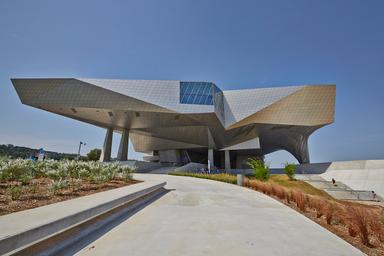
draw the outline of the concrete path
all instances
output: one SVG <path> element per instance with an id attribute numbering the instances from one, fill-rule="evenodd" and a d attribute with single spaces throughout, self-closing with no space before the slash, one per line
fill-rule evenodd
<path id="1" fill-rule="evenodd" d="M 173 190 L 120 224 L 79 252 L 78 255 L 205 255 L 363 255 L 360 251 L 315 223 L 286 206 L 260 193 L 244 188 L 219 182 L 186 177 L 178 177 L 166 175 L 136 174 L 134 178 L 151 181 L 167 181 L 167 188 Z"/>

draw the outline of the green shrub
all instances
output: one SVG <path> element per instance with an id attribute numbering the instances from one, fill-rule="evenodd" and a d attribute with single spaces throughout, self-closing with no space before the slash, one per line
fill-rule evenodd
<path id="1" fill-rule="evenodd" d="M 17 186 L 12 186 L 7 189 L 7 193 L 10 195 L 12 200 L 18 200 L 20 197 L 22 193 L 22 186 L 16 185 Z"/>
<path id="2" fill-rule="evenodd" d="M 265 164 L 262 160 L 254 158 L 249 158 L 247 162 L 246 162 L 249 167 L 254 170 L 254 173 L 255 177 L 257 180 L 266 181 L 269 179 L 270 175 L 270 173 L 269 166 Z"/>
<path id="3" fill-rule="evenodd" d="M 32 179 L 32 176 L 28 175 L 24 175 L 18 180 L 21 181 L 22 185 L 28 185 Z"/>
<path id="4" fill-rule="evenodd" d="M 68 180 L 66 180 L 60 179 L 60 180 L 53 182 L 53 183 L 50 188 L 53 192 L 55 194 L 56 194 L 61 190 L 68 187 L 70 183 Z"/>
<path id="5" fill-rule="evenodd" d="M 117 177 L 121 177 L 126 180 L 132 179 L 132 174 L 133 170 L 128 167 L 115 164 L 106 164 L 98 162 L 91 162 L 68 160 L 55 161 L 55 160 L 36 161 L 19 159 L 10 159 L 2 158 L 0 161 L 0 182 L 17 181 L 27 185 L 31 179 L 46 177 L 56 181 L 79 179 L 84 179 L 97 182 L 102 182 L 109 181 Z"/>
<path id="6" fill-rule="evenodd" d="M 38 192 L 39 188 L 37 183 L 33 183 L 33 181 L 30 185 L 29 183 L 28 191 L 29 189 L 30 193 L 35 194 Z"/>
<path id="7" fill-rule="evenodd" d="M 101 151 L 101 150 L 96 148 L 91 150 L 90 150 L 88 154 L 87 155 L 87 160 L 92 161 L 98 161 L 100 159 Z"/>
<path id="8" fill-rule="evenodd" d="M 286 162 L 284 166 L 284 170 L 286 174 L 290 180 L 294 180 L 294 176 L 296 171 L 296 165 L 291 163 Z"/>
<path id="9" fill-rule="evenodd" d="M 127 167 L 121 166 L 118 168 L 118 172 L 120 173 L 122 178 L 126 181 L 131 180 L 132 178 L 132 176 L 133 170 Z"/>
<path id="10" fill-rule="evenodd" d="M 30 170 L 30 161 L 18 160 L 13 160 L 7 159 L 9 160 L 3 160 L 0 164 L 0 179 L 2 182 L 7 181 L 21 181 L 23 177 L 24 176 L 29 174 Z"/>
<path id="11" fill-rule="evenodd" d="M 73 190 L 71 191 L 76 191 L 80 189 L 81 188 L 82 180 L 80 179 L 72 179 L 69 184 L 69 187 Z"/>

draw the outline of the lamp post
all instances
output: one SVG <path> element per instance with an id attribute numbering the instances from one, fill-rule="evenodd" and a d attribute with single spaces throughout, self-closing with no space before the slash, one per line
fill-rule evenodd
<path id="1" fill-rule="evenodd" d="M 78 150 L 77 159 L 78 161 L 80 159 L 80 155 L 81 147 L 82 145 L 86 146 L 86 143 L 81 141 L 80 141 Z"/>

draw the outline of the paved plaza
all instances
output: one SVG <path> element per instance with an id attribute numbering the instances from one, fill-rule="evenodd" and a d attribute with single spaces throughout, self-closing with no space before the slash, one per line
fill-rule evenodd
<path id="1" fill-rule="evenodd" d="M 242 255 L 363 255 L 361 252 L 340 238 L 290 208 L 263 194 L 241 187 L 224 183 L 196 178 L 149 174 L 135 174 L 135 178 L 147 181 L 166 181 L 169 192 L 102 236 L 79 252 L 78 255 Z"/>

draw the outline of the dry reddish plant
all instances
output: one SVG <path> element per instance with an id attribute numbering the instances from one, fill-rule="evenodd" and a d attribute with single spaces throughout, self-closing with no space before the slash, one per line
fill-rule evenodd
<path id="1" fill-rule="evenodd" d="M 325 213 L 326 221 L 328 225 L 331 225 L 332 220 L 334 212 L 334 205 L 332 204 L 328 204 L 325 208 Z"/>
<path id="2" fill-rule="evenodd" d="M 347 214 L 345 210 L 345 208 L 338 204 L 339 205 L 335 206 L 334 215 L 332 219 L 334 220 L 334 224 L 340 224 L 344 226 L 347 226 L 348 220 Z"/>
<path id="3" fill-rule="evenodd" d="M 371 230 L 373 235 L 377 237 L 377 238 L 380 242 L 384 242 L 384 231 L 382 225 L 377 219 L 378 218 L 370 218 L 369 225 L 369 226 Z"/>
<path id="4" fill-rule="evenodd" d="M 314 209 L 316 212 L 316 218 L 319 218 L 323 216 L 325 212 L 325 210 L 328 204 L 328 202 L 323 199 L 322 199 L 318 197 L 309 197 L 309 203 L 308 203 L 310 208 Z"/>
<path id="5" fill-rule="evenodd" d="M 273 184 L 271 185 L 270 186 L 271 190 L 271 194 L 275 196 L 277 195 L 277 189 L 278 189 L 277 185 Z"/>
<path id="6" fill-rule="evenodd" d="M 287 192 L 286 201 L 289 205 L 290 204 L 292 200 L 292 191 L 291 190 Z"/>
<path id="7" fill-rule="evenodd" d="M 244 186 L 247 187 L 251 187 L 249 178 L 247 177 L 245 177 L 244 180 Z"/>
<path id="8" fill-rule="evenodd" d="M 272 195 L 272 186 L 269 184 L 265 184 L 265 194 L 270 195 Z"/>
<path id="9" fill-rule="evenodd" d="M 263 183 L 255 181 L 254 181 L 250 184 L 252 184 L 252 188 L 255 190 L 262 192 L 263 192 Z"/>
<path id="10" fill-rule="evenodd" d="M 256 186 L 255 182 L 250 180 L 250 179 L 246 177 L 244 182 L 244 186 L 249 188 L 254 189 L 256 188 Z"/>
<path id="11" fill-rule="evenodd" d="M 244 186 L 246 186 L 252 189 L 260 192 L 265 193 L 266 189 L 265 188 L 265 184 L 263 182 L 259 182 L 255 180 L 249 180 L 249 182 L 244 184 L 246 185 Z"/>
<path id="12" fill-rule="evenodd" d="M 285 199 L 287 195 L 287 191 L 283 188 L 280 186 L 273 184 L 271 186 L 271 190 L 273 194 L 274 195 L 280 199 L 283 200 Z"/>
<path id="13" fill-rule="evenodd" d="M 317 198 L 313 196 L 308 196 L 307 199 L 307 204 L 308 208 L 313 209 L 315 209 L 316 208 L 315 203 L 316 205 L 316 200 Z"/>
<path id="14" fill-rule="evenodd" d="M 303 193 L 300 191 L 293 190 L 292 193 L 292 199 L 296 204 L 300 211 L 305 212 L 306 210 L 306 200 Z"/>
<path id="15" fill-rule="evenodd" d="M 353 225 L 349 225 L 348 228 L 348 232 L 351 237 L 356 237 L 357 236 L 357 232 L 355 228 L 354 229 Z"/>
<path id="16" fill-rule="evenodd" d="M 265 194 L 266 192 L 265 184 L 261 183 L 257 183 L 257 186 L 256 184 L 255 189 Z"/>
<path id="17" fill-rule="evenodd" d="M 278 195 L 276 195 L 280 198 L 279 199 L 283 200 L 287 197 L 288 193 L 286 189 L 281 188 L 279 191 Z"/>
<path id="18" fill-rule="evenodd" d="M 368 211 L 365 209 L 361 207 L 348 207 L 349 219 L 350 222 L 353 228 L 357 231 L 362 243 L 367 246 L 370 246 L 370 242 L 369 237 L 370 234 L 369 229 L 369 225 L 371 217 Z"/>

